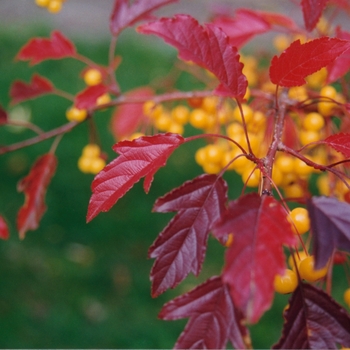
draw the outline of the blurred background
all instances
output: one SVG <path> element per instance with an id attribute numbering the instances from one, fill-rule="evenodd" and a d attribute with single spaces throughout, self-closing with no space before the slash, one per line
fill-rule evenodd
<path id="1" fill-rule="evenodd" d="M 82 174 L 76 166 L 83 147 L 88 143 L 88 126 L 84 123 L 63 138 L 57 149 L 58 169 L 48 189 L 46 200 L 48 208 L 37 231 L 29 232 L 23 241 L 19 240 L 15 226 L 16 214 L 25 198 L 15 190 L 17 182 L 27 174 L 34 161 L 49 150 L 52 139 L 0 157 L 0 213 L 7 218 L 12 233 L 9 241 L 0 241 L 0 348 L 171 348 L 188 320 L 169 322 L 158 320 L 157 315 L 164 303 L 183 293 L 221 271 L 224 249 L 213 239 L 209 239 L 208 254 L 200 278 L 190 276 L 174 290 L 168 291 L 156 299 L 151 299 L 149 273 L 154 261 L 147 259 L 148 248 L 173 215 L 150 213 L 155 199 L 202 172 L 193 160 L 195 150 L 202 145 L 200 141 L 182 147 L 173 154 L 166 167 L 158 172 L 148 196 L 143 191 L 141 181 L 107 213 L 102 213 L 89 224 L 85 223 L 86 210 L 91 193 L 90 186 L 93 176 Z M 19 79 L 28 81 L 35 71 L 53 81 L 57 87 L 73 94 L 85 88 L 79 74 L 85 65 L 70 59 L 44 62 L 31 68 L 24 62 L 15 62 L 14 58 L 21 47 L 33 36 L 48 36 L 53 28 L 60 30 L 74 41 L 80 53 L 100 64 L 107 64 L 109 37 L 108 21 L 114 0 L 67 0 L 59 14 L 52 15 L 34 5 L 34 0 L 0 0 L 0 104 L 9 110 L 12 115 L 27 118 L 45 130 L 65 124 L 65 112 L 71 103 L 58 97 L 47 96 L 15 106 L 9 106 L 9 90 L 12 80 Z M 116 51 L 124 59 L 116 74 L 123 92 L 147 84 L 155 78 L 167 74 L 176 60 L 176 51 L 154 38 L 137 36 L 131 28 L 122 34 Z M 278 340 L 283 322 L 281 314 L 289 296 L 276 296 L 273 307 L 264 316 L 258 325 L 250 327 L 255 348 L 267 348 Z M 171 15 L 178 12 L 189 13 L 203 21 L 209 15 L 213 1 L 208 0 L 186 1 L 165 8 L 158 14 Z M 110 149 L 115 141 L 109 129 L 110 111 L 99 112 L 95 118 L 103 148 L 111 160 L 116 156 Z M 30 131 L 0 127 L 0 144 L 9 144 L 34 136 Z M 226 179 L 230 185 L 230 198 L 237 196 L 240 189 L 234 182 L 241 181 L 231 174 Z M 256 1 L 215 1 L 215 5 L 226 4 L 249 7 L 256 6 Z M 274 11 L 281 1 L 259 1 L 259 9 Z M 180 83 L 190 88 L 196 82 L 185 76 Z M 299 12 L 298 8 L 288 7 L 292 11 Z"/>

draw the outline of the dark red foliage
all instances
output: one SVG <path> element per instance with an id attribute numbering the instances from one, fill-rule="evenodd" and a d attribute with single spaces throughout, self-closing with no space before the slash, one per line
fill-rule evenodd
<path id="1" fill-rule="evenodd" d="M 0 106 L 0 125 L 6 124 L 8 121 L 8 115 L 6 111 L 5 111 L 1 105 Z"/>
<path id="2" fill-rule="evenodd" d="M 11 87 L 10 94 L 11 99 L 11 104 L 15 104 L 21 102 L 54 92 L 55 89 L 52 83 L 47 79 L 37 74 L 34 74 L 29 84 L 21 81 L 14 81 Z"/>
<path id="3" fill-rule="evenodd" d="M 142 20 L 150 19 L 152 12 L 157 9 L 168 4 L 173 3 L 179 0 L 137 0 L 129 4 L 131 2 L 128 0 L 115 0 L 114 7 L 111 15 L 110 22 L 110 30 L 113 35 L 117 36 L 121 31 L 127 27 L 131 26 Z"/>
<path id="4" fill-rule="evenodd" d="M 42 156 L 35 162 L 31 169 L 29 174 L 18 183 L 17 190 L 20 192 L 24 192 L 25 196 L 25 203 L 20 209 L 17 216 L 17 230 L 18 228 L 20 238 L 23 239 L 27 231 L 37 229 L 40 221 L 45 211 L 46 211 L 45 198 L 47 188 L 56 170 L 57 160 L 55 155 L 49 153 Z"/>
<path id="5" fill-rule="evenodd" d="M 305 78 L 309 75 L 314 73 L 332 62 L 344 52 L 350 48 L 350 42 L 336 38 L 321 37 L 321 38 L 313 40 L 301 45 L 300 40 L 295 41 L 279 56 L 274 56 L 271 62 L 270 71 L 270 78 L 273 83 L 280 86 L 287 87 L 301 86 L 306 83 Z"/>
<path id="6" fill-rule="evenodd" d="M 220 217 L 225 208 L 225 204 L 227 200 L 227 186 L 224 180 L 214 175 L 202 175 L 191 181 L 186 182 L 180 187 L 174 190 L 157 200 L 153 209 L 155 212 L 170 212 L 174 211 L 178 212 L 163 231 L 160 234 L 150 248 L 149 253 L 149 257 L 156 259 L 151 272 L 152 290 L 152 296 L 156 297 L 165 291 L 169 288 L 173 288 L 177 285 L 192 271 L 196 276 L 200 273 L 206 252 L 208 235 L 214 224 Z"/>
<path id="7" fill-rule="evenodd" d="M 97 99 L 108 91 L 108 87 L 102 84 L 98 84 L 98 85 L 88 87 L 77 95 L 75 99 L 74 105 L 79 109 L 88 109 L 92 108 L 96 106 Z"/>
<path id="8" fill-rule="evenodd" d="M 285 267 L 285 257 L 283 251 L 283 244 L 293 245 L 295 241 L 295 236 L 287 219 L 285 210 L 274 198 L 265 196 L 261 197 L 256 193 L 250 193 L 230 203 L 228 209 L 223 215 L 221 220 L 214 229 L 215 236 L 219 237 L 223 235 L 233 234 L 233 243 L 227 251 L 223 277 L 223 281 L 229 285 L 235 305 L 241 309 L 248 322 L 255 323 L 270 306 L 274 295 L 273 281 L 276 274 L 283 274 Z"/>
<path id="9" fill-rule="evenodd" d="M 303 14 L 303 15 L 305 26 L 308 31 L 312 31 L 314 29 L 318 22 L 322 14 L 322 13 L 328 2 L 328 0 L 302 0 L 301 3 Z"/>
<path id="10" fill-rule="evenodd" d="M 346 157 L 350 157 L 350 134 L 348 133 L 339 133 L 337 134 L 333 134 L 326 138 L 323 142 L 330 146 L 337 151 L 341 153 Z"/>
<path id="11" fill-rule="evenodd" d="M 117 107 L 112 117 L 111 124 L 111 129 L 113 134 L 117 140 L 121 140 L 128 137 L 136 130 L 140 123 L 145 117 L 143 114 L 143 103 L 125 103 Z M 125 94 L 127 98 L 141 98 L 150 97 L 154 95 L 153 89 L 149 87 L 140 87 L 129 92 Z"/>
<path id="12" fill-rule="evenodd" d="M 248 334 L 247 328 L 242 325 L 243 318 L 241 313 L 233 304 L 227 285 L 223 284 L 219 276 L 214 276 L 188 293 L 178 297 L 164 305 L 159 315 L 160 318 L 166 320 L 174 320 L 184 318 L 190 318 L 184 330 L 175 344 L 175 348 L 180 349 L 224 349 L 229 340 L 234 348 L 241 349 L 247 348 L 244 339 Z"/>
<path id="13" fill-rule="evenodd" d="M 313 246 L 315 257 L 315 268 L 319 269 L 325 266 L 331 257 L 334 251 L 338 249 L 350 252 L 350 215 L 350 204 L 345 202 L 341 202 L 337 199 L 332 197 L 317 197 L 315 196 L 310 199 L 307 204 L 310 218 L 313 237 Z"/>
<path id="14" fill-rule="evenodd" d="M 179 57 L 186 61 L 192 61 L 212 72 L 220 80 L 220 85 L 216 90 L 216 94 L 227 96 L 243 98 L 245 94 L 247 86 L 247 80 L 242 72 L 243 64 L 239 62 L 239 56 L 236 48 L 230 45 L 226 34 L 217 26 L 210 24 L 203 26 L 200 25 L 197 20 L 187 15 L 178 15 L 172 18 L 163 18 L 157 21 L 146 24 L 139 27 L 138 31 L 145 34 L 153 34 L 161 37 L 168 43 L 179 50 Z"/>
<path id="15" fill-rule="evenodd" d="M 114 145 L 113 150 L 121 155 L 115 159 L 104 168 L 95 178 L 92 183 L 92 189 L 93 193 L 90 199 L 87 217 L 87 221 L 89 222 L 102 211 L 107 211 L 137 182 L 143 177 L 145 177 L 144 185 L 144 189 L 146 193 L 148 192 L 155 174 L 159 168 L 165 165 L 168 158 L 174 150 L 184 142 L 184 139 L 179 135 L 167 133 L 168 134 L 160 134 L 146 137 L 142 137 L 132 141 L 121 141 Z"/>
<path id="16" fill-rule="evenodd" d="M 327 294 L 322 290 L 314 287 L 308 284 L 301 283 L 292 296 L 289 302 L 289 306 L 284 314 L 286 320 L 283 329 L 283 333 L 281 338 L 278 343 L 273 346 L 274 349 L 338 349 L 337 344 L 345 348 L 350 346 L 350 318 L 346 310 L 338 304 Z"/>
<path id="17" fill-rule="evenodd" d="M 68 39 L 59 31 L 54 31 L 49 39 L 45 38 L 34 38 L 29 41 L 26 45 L 24 45 L 16 57 L 19 60 L 29 60 L 29 65 L 34 65 L 39 63 L 45 60 L 52 59 L 61 59 L 67 57 L 71 57 L 76 54 L 76 50 L 74 44 Z"/>
<path id="18" fill-rule="evenodd" d="M 0 239 L 2 239 L 7 240 L 9 237 L 9 231 L 8 226 L 4 218 L 0 214 Z"/>

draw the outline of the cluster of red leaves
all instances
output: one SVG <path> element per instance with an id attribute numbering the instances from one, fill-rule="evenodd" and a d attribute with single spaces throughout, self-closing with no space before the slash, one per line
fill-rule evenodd
<path id="1" fill-rule="evenodd" d="M 273 301 L 273 280 L 276 274 L 282 274 L 285 268 L 284 245 L 294 246 L 295 237 L 283 206 L 272 197 L 248 194 L 228 203 L 228 184 L 218 175 L 202 175 L 171 191 L 156 201 L 153 210 L 157 212 L 177 212 L 149 249 L 149 257 L 156 259 L 151 272 L 152 295 L 156 296 L 177 285 L 191 272 L 196 275 L 200 273 L 205 256 L 209 233 L 224 244 L 232 233 L 235 243 L 227 249 L 222 276 L 215 276 L 191 291 L 167 303 L 160 312 L 160 318 L 169 320 L 190 318 L 175 347 L 180 348 L 224 348 L 229 340 L 234 347 L 243 348 L 249 346 L 249 333 L 245 323 L 256 323 Z M 241 99 L 246 94 L 247 82 L 237 50 L 255 36 L 281 27 L 291 32 L 299 32 L 298 26 L 286 16 L 260 11 L 240 9 L 232 16 L 217 16 L 212 23 L 203 25 L 189 15 L 177 15 L 171 18 L 164 18 L 138 26 L 139 33 L 156 35 L 177 49 L 181 59 L 192 62 L 210 71 L 217 77 L 219 85 L 214 91 L 216 95 Z M 176 134 L 160 134 L 118 143 L 112 149 L 120 155 L 108 164 L 92 181 L 92 195 L 88 206 L 87 221 L 108 210 L 139 181 L 144 178 L 144 191 L 148 192 L 158 169 L 165 165 L 173 151 L 188 140 Z M 286 312 L 283 335 L 274 348 L 331 348 L 339 344 L 350 347 L 350 318 L 346 311 L 320 289 L 301 283 L 290 299 L 290 306 Z M 335 80 L 350 68 L 349 52 L 350 34 L 339 29 L 336 38 L 322 37 L 303 44 L 296 40 L 280 55 L 272 59 L 269 71 L 271 82 L 282 87 L 293 87 L 303 85 L 306 77 L 324 67 L 329 67 L 329 81 Z M 350 251 L 349 221 L 347 219 L 350 206 L 333 198 L 313 197 L 308 201 L 317 267 L 323 267 L 337 249 Z M 18 190 L 25 192 L 26 200 L 18 215 L 17 225 L 22 239 L 28 229 L 36 229 L 45 210 L 45 193 L 56 167 L 56 157 L 47 153 L 35 163 L 28 176 L 19 183 Z M 33 38 L 19 52 L 17 59 L 36 64 L 44 60 L 78 56 L 74 45 L 59 32 L 54 32 L 50 39 Z M 122 30 L 142 20 L 150 19 L 153 10 L 177 0 L 137 0 L 130 4 L 128 0 L 116 0 L 111 14 L 110 31 L 115 38 Z M 53 84 L 39 75 L 34 75 L 30 83 L 15 81 L 10 92 L 13 104 L 56 91 Z M 120 135 L 128 134 L 139 123 L 142 112 L 140 105 L 128 104 L 119 109 L 113 120 Z M 328 1 L 302 0 L 301 5 L 307 31 L 314 29 Z M 74 103 L 78 108 L 91 109 L 95 107 L 97 98 L 110 90 L 108 85 L 100 84 L 88 88 L 76 95 Z M 340 133 L 326 138 L 323 143 L 350 158 L 350 134 Z M 5 220 L 0 215 L 0 238 L 8 238 L 8 229 Z M 151 96 L 154 92 L 145 88 L 131 93 L 132 97 Z M 7 113 L 0 108 L 0 123 L 7 123 Z M 125 123 L 125 114 L 133 116 Z"/>

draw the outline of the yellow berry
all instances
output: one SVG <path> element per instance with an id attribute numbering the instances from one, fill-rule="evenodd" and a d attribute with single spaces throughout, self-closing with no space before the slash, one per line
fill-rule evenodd
<path id="1" fill-rule="evenodd" d="M 286 294 L 291 293 L 295 290 L 298 285 L 298 280 L 297 276 L 295 272 L 289 269 L 286 269 L 284 275 L 276 275 L 274 279 L 274 287 L 275 291 L 281 294 Z"/>
<path id="2" fill-rule="evenodd" d="M 204 162 L 206 163 L 202 165 L 203 169 L 204 172 L 208 174 L 216 174 L 220 172 L 222 168 L 221 168 L 220 164 L 211 162 Z"/>
<path id="3" fill-rule="evenodd" d="M 309 256 L 300 262 L 299 269 L 299 273 L 301 278 L 306 280 L 310 282 L 313 282 L 318 280 L 326 276 L 328 270 L 328 266 L 327 265 L 321 269 L 317 270 L 314 269 L 314 256 Z"/>
<path id="4" fill-rule="evenodd" d="M 203 166 L 205 163 L 207 159 L 205 158 L 207 157 L 206 152 L 206 147 L 202 147 L 197 150 L 195 154 L 195 160 L 197 164 Z"/>
<path id="5" fill-rule="evenodd" d="M 313 89 L 318 89 L 325 81 L 327 77 L 327 70 L 326 68 L 322 68 L 322 69 L 316 72 L 311 75 L 309 75 L 306 79 L 308 86 L 312 88 Z"/>
<path id="6" fill-rule="evenodd" d="M 88 144 L 83 148 L 82 152 L 82 156 L 86 158 L 94 158 L 99 156 L 101 152 L 100 147 L 96 144 Z"/>
<path id="7" fill-rule="evenodd" d="M 145 136 L 145 134 L 141 132 L 136 132 L 132 134 L 128 137 L 128 140 L 132 141 L 133 140 L 137 139 L 143 136 Z"/>
<path id="8" fill-rule="evenodd" d="M 298 158 L 295 158 L 294 161 L 294 172 L 299 175 L 303 176 L 304 175 L 308 175 L 312 173 L 313 171 L 313 167 L 311 167 L 305 163 L 305 162 Z"/>
<path id="9" fill-rule="evenodd" d="M 91 161 L 90 167 L 90 171 L 92 174 L 96 174 L 98 173 L 105 167 L 106 163 L 104 159 L 99 157 L 95 158 L 94 157 Z"/>
<path id="10" fill-rule="evenodd" d="M 236 122 L 229 124 L 228 127 L 227 126 L 226 131 L 227 136 L 236 141 L 239 142 L 244 134 L 244 129 L 242 125 L 242 124 Z"/>
<path id="11" fill-rule="evenodd" d="M 325 124 L 324 117 L 320 114 L 316 112 L 310 112 L 312 113 L 308 113 L 303 120 L 302 125 L 304 128 L 305 129 L 311 131 L 318 131 L 323 128 L 323 127 Z"/>
<path id="12" fill-rule="evenodd" d="M 244 117 L 245 122 L 248 123 L 253 119 L 254 110 L 248 105 L 246 104 L 242 104 L 241 106 Z M 237 121 L 242 121 L 242 117 L 241 112 L 239 106 L 236 106 L 234 110 L 233 111 L 233 118 Z"/>
<path id="13" fill-rule="evenodd" d="M 302 186 L 297 183 L 293 183 L 285 187 L 284 188 L 284 193 L 285 197 L 290 198 L 300 198 L 304 197 L 305 194 L 303 189 Z"/>
<path id="14" fill-rule="evenodd" d="M 276 35 L 273 40 L 273 44 L 276 49 L 281 52 L 285 50 L 290 44 L 290 39 L 287 35 L 281 34 L 277 35 Z"/>
<path id="15" fill-rule="evenodd" d="M 91 86 L 97 85 L 101 83 L 103 79 L 103 77 L 100 70 L 95 68 L 89 68 L 84 74 L 83 78 L 86 85 Z"/>
<path id="16" fill-rule="evenodd" d="M 320 141 L 321 135 L 319 132 L 311 130 L 303 130 L 303 129 L 299 131 L 299 137 L 300 143 L 304 146 L 314 142 Z"/>
<path id="17" fill-rule="evenodd" d="M 204 109 L 198 108 L 196 108 L 191 111 L 189 121 L 192 126 L 199 129 L 205 129 L 207 126 L 208 117 L 208 113 L 203 110 Z"/>
<path id="18" fill-rule="evenodd" d="M 35 4 L 40 7 L 47 7 L 50 2 L 50 0 L 35 0 Z"/>
<path id="19" fill-rule="evenodd" d="M 78 160 L 78 167 L 81 172 L 85 173 L 89 173 L 90 171 L 90 169 L 93 158 L 81 156 Z"/>
<path id="20" fill-rule="evenodd" d="M 336 106 L 333 102 L 329 101 L 321 101 L 317 103 L 318 112 L 324 116 L 329 116 L 332 114 L 333 110 Z"/>
<path id="21" fill-rule="evenodd" d="M 172 120 L 170 116 L 167 112 L 165 112 L 157 118 L 154 122 L 155 127 L 161 131 L 168 131 L 168 130 L 172 123 Z"/>
<path id="22" fill-rule="evenodd" d="M 201 106 L 205 111 L 209 113 L 213 113 L 216 112 L 218 105 L 219 101 L 218 97 L 214 96 L 207 96 L 209 97 L 205 97 L 202 102 L 202 106 Z"/>
<path id="23" fill-rule="evenodd" d="M 51 0 L 47 6 L 47 10 L 52 13 L 57 13 L 61 11 L 62 7 L 62 1 L 58 0 Z"/>
<path id="24" fill-rule="evenodd" d="M 177 122 L 173 121 L 172 121 L 170 125 L 167 130 L 167 131 L 171 133 L 178 134 L 182 135 L 184 133 L 184 129 L 183 125 Z"/>
<path id="25" fill-rule="evenodd" d="M 293 172 L 294 166 L 294 159 L 290 156 L 282 154 L 276 158 L 275 165 L 281 172 L 285 173 L 289 173 Z"/>
<path id="26" fill-rule="evenodd" d="M 87 115 L 87 110 L 83 109 L 79 109 L 73 106 L 66 111 L 66 117 L 68 121 L 70 121 L 81 122 L 85 120 L 88 114 Z"/>
<path id="27" fill-rule="evenodd" d="M 247 167 L 242 174 L 242 180 L 246 186 L 251 187 L 258 187 L 260 183 L 260 170 L 249 167 Z"/>
<path id="28" fill-rule="evenodd" d="M 148 100 L 150 101 L 146 101 L 143 105 L 143 114 L 147 116 L 151 116 L 155 107 L 156 107 L 156 105 L 154 101 Z"/>
<path id="29" fill-rule="evenodd" d="M 171 116 L 175 122 L 179 123 L 180 124 L 185 124 L 188 122 L 190 113 L 188 108 L 186 106 L 182 105 L 177 105 L 179 106 L 174 107 L 171 112 Z"/>
<path id="30" fill-rule="evenodd" d="M 307 256 L 308 258 L 308 254 L 304 251 L 299 251 L 297 252 L 296 252 L 292 255 L 289 256 L 288 261 L 289 266 L 295 271 L 297 266 L 298 271 L 299 269 L 300 264 Z M 295 264 L 296 262 L 296 266 L 295 268 Z"/>
<path id="31" fill-rule="evenodd" d="M 343 298 L 347 306 L 350 307 L 350 288 L 347 288 L 344 293 L 343 296 Z"/>
<path id="32" fill-rule="evenodd" d="M 292 223 L 292 227 L 295 232 L 295 233 L 302 234 L 306 233 L 310 228 L 310 221 L 307 209 L 300 207 L 296 207 L 298 208 L 293 209 L 290 214 L 290 219 Z"/>
<path id="33" fill-rule="evenodd" d="M 307 91 L 305 87 L 304 86 L 300 86 L 298 87 L 294 87 L 290 88 L 288 92 L 288 96 L 292 99 L 298 100 L 299 101 L 303 101 L 307 99 L 308 97 Z"/>
<path id="34" fill-rule="evenodd" d="M 205 148 L 206 152 L 206 159 L 208 162 L 217 163 L 221 163 L 224 155 L 224 151 L 223 150 L 220 146 L 215 144 L 210 144 L 212 145 L 209 145 Z"/>
<path id="35" fill-rule="evenodd" d="M 110 102 L 111 100 L 110 95 L 107 93 L 104 94 L 97 98 L 96 105 L 98 106 L 106 104 Z"/>
<path id="36" fill-rule="evenodd" d="M 326 97 L 332 99 L 336 99 L 337 93 L 336 89 L 333 86 L 329 85 L 325 85 L 320 91 L 320 96 L 322 97 Z"/>

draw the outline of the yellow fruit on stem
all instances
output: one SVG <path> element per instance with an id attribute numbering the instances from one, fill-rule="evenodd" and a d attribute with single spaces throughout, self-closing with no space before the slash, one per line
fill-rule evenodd
<path id="1" fill-rule="evenodd" d="M 40 7 L 47 7 L 49 5 L 50 1 L 51 0 L 35 0 L 35 4 Z"/>
<path id="2" fill-rule="evenodd" d="M 47 6 L 47 10 L 52 13 L 57 13 L 61 11 L 62 7 L 62 1 L 60 0 L 51 0 Z"/>
<path id="3" fill-rule="evenodd" d="M 343 296 L 343 298 L 347 306 L 350 307 L 350 288 L 347 288 L 344 293 Z"/>
<path id="4" fill-rule="evenodd" d="M 284 294 L 292 293 L 296 288 L 298 284 L 298 280 L 297 276 L 295 272 L 289 269 L 286 269 L 284 275 L 276 275 L 274 279 L 274 287 L 275 291 L 279 293 Z"/>
<path id="5" fill-rule="evenodd" d="M 299 267 L 299 273 L 301 278 L 306 280 L 310 282 L 314 282 L 326 276 L 328 270 L 328 266 L 327 265 L 319 270 L 315 270 L 314 267 L 314 256 L 308 256 L 308 257 L 301 261 Z"/>
<path id="6" fill-rule="evenodd" d="M 293 209 L 290 214 L 290 219 L 292 226 L 292 227 L 296 234 L 303 234 L 310 230 L 310 221 L 307 209 L 300 207 L 296 207 L 298 208 Z"/>
<path id="7" fill-rule="evenodd" d="M 88 114 L 87 115 L 87 110 L 83 109 L 79 109 L 73 106 L 66 111 L 66 117 L 68 121 L 70 121 L 81 122 L 85 120 Z"/>
<path id="8" fill-rule="evenodd" d="M 101 83 L 103 78 L 100 70 L 95 68 L 90 68 L 85 72 L 83 77 L 84 81 L 88 86 L 92 86 L 97 85 Z"/>

